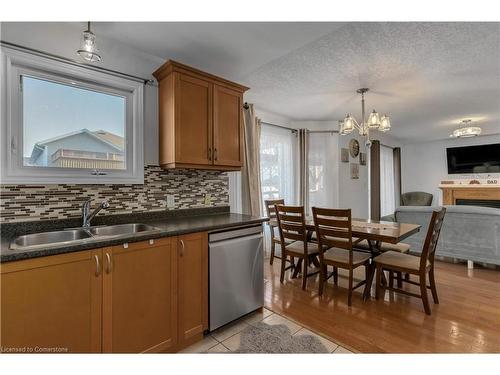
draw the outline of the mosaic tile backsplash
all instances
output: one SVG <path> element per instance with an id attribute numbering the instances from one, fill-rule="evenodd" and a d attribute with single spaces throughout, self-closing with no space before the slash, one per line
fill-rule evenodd
<path id="1" fill-rule="evenodd" d="M 110 207 L 106 210 L 101 211 L 101 215 L 106 215 L 137 212 L 159 211 L 167 209 L 166 194 L 174 195 L 175 203 L 174 209 L 181 209 L 223 206 L 229 206 L 229 184 L 227 174 L 222 172 L 180 169 L 170 170 L 164 170 L 157 166 L 146 166 L 145 171 L 144 185 L 135 184 L 127 185 L 71 185 L 65 184 L 43 185 L 0 185 L 0 222 L 9 222 L 28 221 L 42 219 L 56 219 L 80 217 L 82 203 L 88 199 L 92 199 L 92 208 L 99 202 L 105 199 L 109 201 Z M 209 206 L 205 205 L 205 194 L 210 194 L 211 200 Z"/>

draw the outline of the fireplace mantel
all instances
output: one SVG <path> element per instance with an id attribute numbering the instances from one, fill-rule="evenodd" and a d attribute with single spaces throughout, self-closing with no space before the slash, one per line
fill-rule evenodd
<path id="1" fill-rule="evenodd" d="M 443 192 L 443 205 L 455 205 L 457 199 L 478 200 L 500 200 L 500 185 L 472 184 L 442 184 L 438 186 Z"/>

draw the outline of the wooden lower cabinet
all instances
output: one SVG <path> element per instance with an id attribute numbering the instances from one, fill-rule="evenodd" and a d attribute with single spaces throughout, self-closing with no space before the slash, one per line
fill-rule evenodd
<path id="1" fill-rule="evenodd" d="M 179 348 L 185 347 L 197 341 L 203 337 L 203 333 L 208 327 L 208 234 L 205 232 L 179 236 L 177 246 L 179 255 L 178 260 L 178 343 Z"/>
<path id="2" fill-rule="evenodd" d="M 0 344 L 4 352 L 20 350 L 26 352 L 67 352 L 92 353 L 101 352 L 102 255 L 101 250 L 94 250 L 12 262 L 1 265 L 1 340 Z"/>
<path id="3" fill-rule="evenodd" d="M 171 350 L 175 347 L 177 335 L 177 293 L 177 267 L 176 238 L 172 237 L 121 245 L 103 249 L 104 270 L 103 275 L 103 351 L 110 353 L 162 352 Z"/>
<path id="4" fill-rule="evenodd" d="M 203 333 L 208 327 L 208 234 L 205 232 L 144 241 L 105 248 L 6 263 L 1 265 L 1 322 L 0 343 L 2 351 L 108 353 L 175 352 L 203 338 Z"/>

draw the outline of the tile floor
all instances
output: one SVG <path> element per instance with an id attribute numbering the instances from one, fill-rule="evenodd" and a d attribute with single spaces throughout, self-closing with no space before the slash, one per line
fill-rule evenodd
<path id="1" fill-rule="evenodd" d="M 261 322 L 271 325 L 280 324 L 286 325 L 294 335 L 309 335 L 316 336 L 329 351 L 334 354 L 353 354 L 353 352 L 329 340 L 290 320 L 267 309 L 263 309 L 263 311 L 254 312 L 240 319 L 209 334 L 202 340 L 183 350 L 181 353 L 229 353 L 238 349 L 240 345 L 241 333 L 248 325 L 254 325 Z"/>

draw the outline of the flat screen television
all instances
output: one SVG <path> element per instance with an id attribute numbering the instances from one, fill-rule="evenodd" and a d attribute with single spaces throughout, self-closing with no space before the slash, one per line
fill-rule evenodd
<path id="1" fill-rule="evenodd" d="M 500 173 L 500 143 L 495 144 L 488 144 L 475 146 L 459 147 L 447 148 L 447 158 L 448 174 L 488 173 Z"/>

